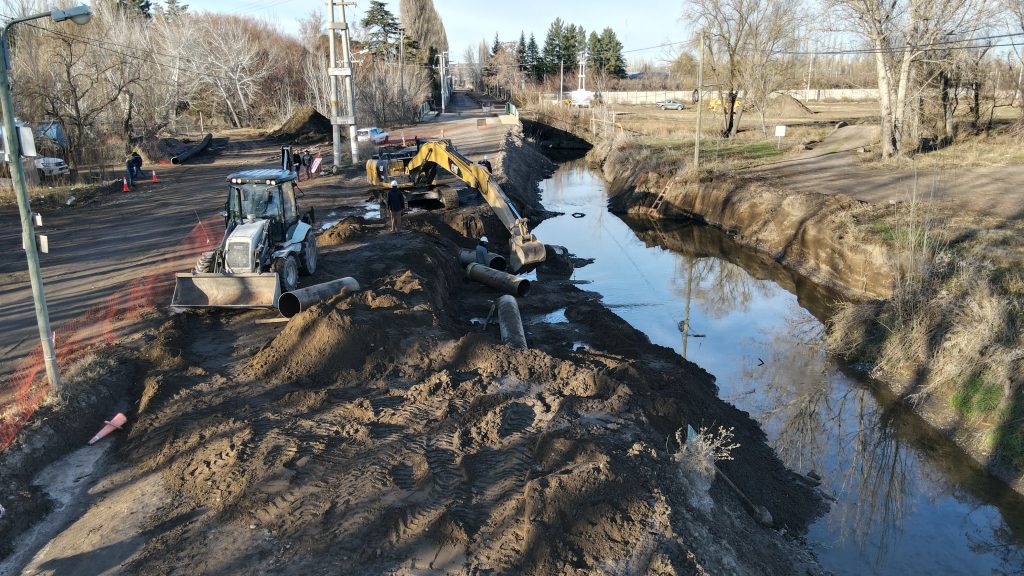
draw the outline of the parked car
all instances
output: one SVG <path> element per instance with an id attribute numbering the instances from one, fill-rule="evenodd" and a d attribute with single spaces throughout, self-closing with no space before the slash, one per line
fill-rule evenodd
<path id="1" fill-rule="evenodd" d="M 357 130 L 357 141 L 371 141 L 375 144 L 382 144 L 387 141 L 389 136 L 388 132 L 376 127 L 370 127 Z"/>
<path id="2" fill-rule="evenodd" d="M 34 165 L 38 172 L 40 178 L 51 177 L 70 174 L 70 169 L 63 159 L 52 157 L 39 157 L 34 160 Z"/>
<path id="3" fill-rule="evenodd" d="M 684 110 L 684 105 L 682 102 L 675 100 L 668 100 L 657 103 L 660 109 L 664 110 Z"/>

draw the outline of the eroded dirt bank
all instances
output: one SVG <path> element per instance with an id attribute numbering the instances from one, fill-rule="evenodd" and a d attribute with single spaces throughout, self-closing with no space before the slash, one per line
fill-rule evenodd
<path id="1" fill-rule="evenodd" d="M 113 465 L 97 473 L 82 515 L 53 538 L 32 562 L 33 569 L 69 572 L 104 566 L 126 573 L 417 574 L 421 573 L 644 574 L 801 574 L 822 572 L 796 539 L 823 508 L 822 498 L 806 479 L 786 469 L 767 445 L 756 422 L 718 398 L 713 377 L 669 350 L 656 346 L 571 282 L 572 260 L 554 257 L 537 270 L 537 283 L 520 304 L 531 350 L 501 346 L 495 325 L 480 326 L 498 293 L 464 279 L 455 259 L 456 248 L 472 246 L 476 233 L 501 227 L 484 207 L 468 206 L 452 212 L 410 216 L 411 233 L 387 235 L 382 221 L 351 216 L 321 235 L 323 254 L 314 282 L 353 275 L 365 289 L 312 307 L 286 323 L 256 323 L 272 316 L 266 311 L 189 313 L 170 316 L 159 327 L 100 351 L 85 365 L 91 386 L 132 391 L 125 401 L 130 426 L 114 439 Z M 703 482 L 682 463 L 676 433 L 689 427 L 733 428 L 738 446 L 720 467 L 748 498 L 771 515 L 762 526 L 721 478 Z M 44 446 L 22 444 L 25 470 L 48 457 Z M 11 490 L 31 490 L 27 474 L 8 476 Z M 526 162 L 511 148 L 501 164 Z M 553 312 L 569 321 L 545 321 Z"/>
<path id="2" fill-rule="evenodd" d="M 867 239 L 856 226 L 859 214 L 866 216 L 877 210 L 869 204 L 839 195 L 792 193 L 772 187 L 767 181 L 707 174 L 699 179 L 654 154 L 629 142 L 611 141 L 597 147 L 590 158 L 598 165 L 614 196 L 609 206 L 613 212 L 660 218 L 688 218 L 723 229 L 741 244 L 763 252 L 814 281 L 838 290 L 850 298 L 861 299 L 885 298 L 891 293 L 893 280 L 891 260 L 884 247 Z M 662 194 L 664 200 L 657 210 L 651 209 Z"/>

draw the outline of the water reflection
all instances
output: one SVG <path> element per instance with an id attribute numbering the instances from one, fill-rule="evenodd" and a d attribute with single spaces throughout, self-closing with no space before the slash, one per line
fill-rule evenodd
<path id="1" fill-rule="evenodd" d="M 536 232 L 545 242 L 565 245 L 578 256 L 596 259 L 594 264 L 578 270 L 575 279 L 589 283 L 619 315 L 660 344 L 673 347 L 716 376 L 723 396 L 758 418 L 783 461 L 799 472 L 816 471 L 823 479 L 823 490 L 836 498 L 833 510 L 812 527 L 809 537 L 827 568 L 839 574 L 1023 574 L 1024 506 L 1020 497 L 985 473 L 951 443 L 898 404 L 878 386 L 852 378 L 824 354 L 823 325 L 838 298 L 832 292 L 791 273 L 766 256 L 738 247 L 727 235 L 707 228 L 621 220 L 606 213 L 601 182 L 583 168 L 564 168 L 544 185 L 544 202 L 550 210 L 587 213 L 581 220 L 563 217 L 547 221 Z"/>

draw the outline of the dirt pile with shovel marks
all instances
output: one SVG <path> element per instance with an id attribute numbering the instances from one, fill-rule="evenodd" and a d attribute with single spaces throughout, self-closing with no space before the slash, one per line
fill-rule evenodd
<path id="1" fill-rule="evenodd" d="M 700 574 L 817 574 L 816 563 L 789 534 L 800 533 L 822 508 L 816 491 L 779 463 L 750 417 L 718 399 L 712 377 L 666 349 L 655 346 L 600 304 L 598 296 L 577 290 L 562 266 L 540 267 L 532 293 L 519 301 L 531 350 L 500 345 L 496 327 L 480 327 L 498 293 L 465 280 L 455 258 L 457 244 L 472 244 L 438 216 L 424 213 L 411 219 L 440 233 L 379 234 L 380 224 L 345 225 L 351 241 L 323 254 L 317 279 L 353 275 L 364 290 L 323 302 L 283 324 L 254 324 L 265 313 L 176 315 L 154 334 L 141 354 L 149 367 L 139 408 L 120 454 L 134 474 L 159 474 L 164 490 L 159 508 L 141 526 L 149 538 L 122 563 L 124 573 L 401 574 Z M 760 525 L 722 480 L 694 484 L 681 469 L 675 433 L 688 425 L 733 427 L 738 447 L 721 467 L 749 498 L 771 514 L 770 526 Z M 561 310 L 568 321 L 544 321 Z"/>

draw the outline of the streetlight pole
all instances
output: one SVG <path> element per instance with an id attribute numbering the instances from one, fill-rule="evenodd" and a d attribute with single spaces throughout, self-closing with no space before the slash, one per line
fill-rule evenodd
<path id="1" fill-rule="evenodd" d="M 9 78 L 10 64 L 8 45 L 9 30 L 14 24 L 35 19 L 51 17 L 55 23 L 69 19 L 78 24 L 86 24 L 91 16 L 90 8 L 83 6 L 77 6 L 66 10 L 56 10 L 15 19 L 7 23 L 0 33 L 0 102 L 2 108 L 5 148 L 20 214 L 23 247 L 26 254 L 37 322 L 47 376 L 53 390 L 60 391 L 62 384 L 55 354 L 55 345 L 50 325 L 32 219 L 30 204 L 23 167 L 20 160 L 21 152 L 15 118 Z"/>

